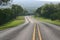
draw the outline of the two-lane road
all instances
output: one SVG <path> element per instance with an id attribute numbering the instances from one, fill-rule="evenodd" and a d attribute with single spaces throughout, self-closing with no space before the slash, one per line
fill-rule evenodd
<path id="1" fill-rule="evenodd" d="M 5 30 L 4 31 L 0 31 L 0 40 L 60 40 L 60 26 L 58 26 L 51 24 L 43 22 L 38 22 L 40 21 L 36 20 L 30 16 L 26 16 L 25 19 L 26 22 L 23 24 L 16 27 Z"/>

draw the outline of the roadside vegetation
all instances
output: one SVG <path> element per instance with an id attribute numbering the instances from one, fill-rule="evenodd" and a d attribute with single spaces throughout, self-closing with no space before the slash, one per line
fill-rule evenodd
<path id="1" fill-rule="evenodd" d="M 7 2 L 11 0 L 9 0 L 0 0 L 3 2 Z"/>
<path id="2" fill-rule="evenodd" d="M 12 0 L 0 0 L 0 6 L 3 2 L 4 3 L 7 5 L 8 2 Z"/>
<path id="3" fill-rule="evenodd" d="M 16 25 L 24 23 L 24 19 L 23 14 L 24 16 L 24 10 L 21 6 L 16 4 L 12 4 L 12 6 L 7 8 L 0 8 L 0 30 L 7 29 L 5 28 L 10 28 L 16 26 Z M 4 2 L 8 2 L 9 0 L 4 1 L 6 0 L 1 0 Z"/>
<path id="4" fill-rule="evenodd" d="M 53 24 L 60 26 L 60 21 L 58 20 L 54 20 L 53 22 L 53 20 L 41 17 L 35 17 L 36 19 L 42 22 L 45 22 Z"/>
<path id="5" fill-rule="evenodd" d="M 2 25 L 0 25 L 0 30 L 4 30 L 5 29 L 15 27 L 24 23 L 25 21 L 24 17 L 23 16 L 20 16 L 16 17 L 16 19 L 10 21 Z"/>
<path id="6" fill-rule="evenodd" d="M 59 21 L 60 23 L 60 3 L 56 4 L 49 3 L 51 4 L 46 4 L 38 8 L 35 13 L 35 17 L 39 17 L 40 20 L 43 21 L 55 24 L 60 25 Z M 41 17 L 42 17 L 42 18 L 41 19 Z"/>
<path id="7" fill-rule="evenodd" d="M 18 16 L 21 16 L 23 13 L 23 8 L 21 6 L 17 5 L 12 5 L 12 7 L 10 8 L 4 8 L 0 9 L 0 25 L 5 24 L 5 23 L 10 21 L 14 19 Z"/>

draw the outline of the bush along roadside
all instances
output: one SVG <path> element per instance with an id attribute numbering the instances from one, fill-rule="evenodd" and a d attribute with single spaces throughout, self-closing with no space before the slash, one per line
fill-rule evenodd
<path id="1" fill-rule="evenodd" d="M 0 8 L 0 25 L 4 24 L 16 18 L 17 16 L 22 15 L 23 11 L 23 8 L 21 6 L 17 5 L 12 5 L 12 7 L 10 8 Z"/>
<path id="2" fill-rule="evenodd" d="M 51 4 L 53 3 L 49 4 L 46 4 L 40 7 L 36 10 L 35 15 L 36 16 L 47 18 L 53 20 L 60 20 L 60 3 L 56 4 Z"/>
<path id="3" fill-rule="evenodd" d="M 9 8 L 10 7 L 6 8 L 0 8 L 0 30 L 1 30 L 12 27 L 16 26 L 16 25 L 24 23 L 24 16 L 23 18 L 24 12 L 23 14 L 24 9 L 19 5 L 14 4 Z"/>
<path id="4" fill-rule="evenodd" d="M 15 18 L 17 19 L 12 20 L 7 23 L 4 24 L 0 26 L 0 30 L 3 30 L 8 28 L 17 27 L 15 26 L 20 25 L 24 23 L 25 21 L 24 17 L 23 16 L 19 16 L 17 17 Z"/>
<path id="5" fill-rule="evenodd" d="M 42 22 L 46 22 L 49 23 L 60 26 L 60 21 L 58 20 L 54 20 L 53 22 L 53 20 L 41 17 L 35 17 L 36 19 Z"/>
<path id="6" fill-rule="evenodd" d="M 58 25 L 60 25 L 60 3 L 56 4 L 55 4 L 49 3 L 51 4 L 45 4 L 38 8 L 37 9 L 35 13 L 35 17 L 39 17 L 37 18 L 41 21 L 43 21 L 51 23 Z"/>

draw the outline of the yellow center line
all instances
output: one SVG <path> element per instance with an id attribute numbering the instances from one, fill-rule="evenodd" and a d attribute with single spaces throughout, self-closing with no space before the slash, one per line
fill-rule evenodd
<path id="1" fill-rule="evenodd" d="M 34 28 L 32 40 L 36 40 L 36 29 L 37 31 L 38 29 L 38 34 L 39 40 L 42 40 L 41 31 L 40 33 L 39 24 L 38 27 L 35 23 Z M 37 29 L 36 28 L 37 26 Z"/>
<path id="2" fill-rule="evenodd" d="M 32 40 L 36 40 L 35 38 L 36 34 L 35 36 L 36 30 L 36 25 L 34 25 L 33 37 Z"/>
<path id="3" fill-rule="evenodd" d="M 38 31 L 39 40 L 42 40 L 41 32 L 40 31 L 39 26 L 37 27 Z"/>

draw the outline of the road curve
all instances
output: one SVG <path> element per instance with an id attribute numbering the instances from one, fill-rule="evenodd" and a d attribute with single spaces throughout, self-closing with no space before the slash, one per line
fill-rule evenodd
<path id="1" fill-rule="evenodd" d="M 24 24 L 20 25 L 16 26 L 18 27 L 11 28 L 1 31 L 0 32 L 0 40 L 60 40 L 60 26 L 57 26 L 49 23 L 43 22 L 39 22 L 41 21 L 36 20 L 30 16 L 26 16 L 25 19 L 26 22 Z"/>
<path id="2" fill-rule="evenodd" d="M 33 27 L 33 23 L 31 19 L 29 18 L 31 17 L 26 16 L 25 18 L 26 22 L 23 24 L 13 28 L 8 29 L 1 31 L 0 32 L 0 40 L 29 40 L 27 39 L 31 40 L 32 39 L 31 36 L 32 38 Z"/>

